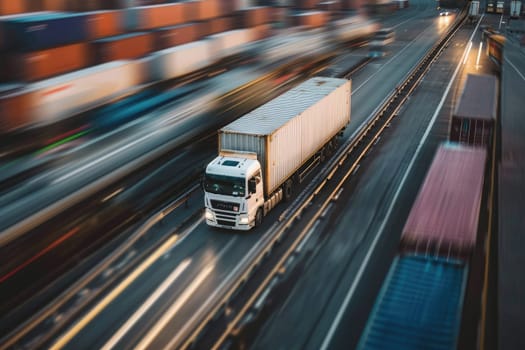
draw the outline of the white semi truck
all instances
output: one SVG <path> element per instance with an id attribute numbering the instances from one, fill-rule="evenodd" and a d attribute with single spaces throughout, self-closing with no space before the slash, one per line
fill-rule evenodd
<path id="1" fill-rule="evenodd" d="M 329 152 L 335 150 L 337 138 L 350 121 L 351 81 L 344 79 L 317 77 L 308 80 L 219 130 L 219 155 L 207 165 L 203 181 L 205 195 L 206 223 L 211 226 L 239 230 L 248 230 L 261 224 L 264 216 L 282 200 L 291 200 L 294 185 L 301 181 Z"/>

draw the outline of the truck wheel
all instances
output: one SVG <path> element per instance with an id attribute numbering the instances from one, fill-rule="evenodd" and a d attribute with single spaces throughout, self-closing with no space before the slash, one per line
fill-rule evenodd
<path id="1" fill-rule="evenodd" d="M 293 192 L 293 183 L 291 179 L 290 179 L 286 181 L 284 185 L 284 199 L 287 203 L 288 202 L 291 200 Z"/>
<path id="2" fill-rule="evenodd" d="M 262 208 L 259 208 L 256 213 L 255 222 L 255 226 L 257 227 L 261 226 L 263 219 L 263 213 Z"/>

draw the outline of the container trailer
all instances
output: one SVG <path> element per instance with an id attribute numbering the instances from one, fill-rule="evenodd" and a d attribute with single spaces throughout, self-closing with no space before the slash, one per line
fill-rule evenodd
<path id="1" fill-rule="evenodd" d="M 290 201 L 294 185 L 302 180 L 322 159 L 327 151 L 335 147 L 335 140 L 350 121 L 350 99 L 351 81 L 343 79 L 314 77 L 310 79 L 222 128 L 219 132 L 219 155 L 208 164 L 203 181 L 205 194 L 206 222 L 211 226 L 240 230 L 248 230 L 261 224 L 264 216 L 283 199 Z"/>
<path id="2" fill-rule="evenodd" d="M 450 130 L 450 140 L 461 143 L 472 145 L 490 146 L 492 140 L 498 109 L 498 85 L 497 78 L 492 75 L 488 75 L 468 74 L 462 93 L 453 115 Z"/>
<path id="3" fill-rule="evenodd" d="M 487 151 L 484 147 L 474 147 L 462 145 L 455 143 L 444 143 L 438 149 L 410 212 L 402 232 L 401 242 L 403 251 L 414 251 L 432 255 L 459 256 L 465 256 L 471 253 L 475 245 L 478 229 L 478 222 L 482 199 Z"/>
<path id="4" fill-rule="evenodd" d="M 357 348 L 361 350 L 368 349 L 456 349 L 460 326 L 462 309 L 466 285 L 468 267 L 463 261 L 412 255 L 396 257 L 379 294 Z"/>

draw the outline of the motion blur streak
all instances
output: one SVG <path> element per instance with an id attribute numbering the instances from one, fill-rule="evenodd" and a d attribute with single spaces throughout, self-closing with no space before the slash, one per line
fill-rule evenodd
<path id="1" fill-rule="evenodd" d="M 194 280 L 191 284 L 155 325 L 150 331 L 142 340 L 135 349 L 138 350 L 143 350 L 148 348 L 148 347 L 155 338 L 166 325 L 197 289 L 200 285 L 213 270 L 215 266 L 214 265 L 210 265 L 203 269 L 199 274 Z"/>
<path id="2" fill-rule="evenodd" d="M 55 248 L 63 242 L 78 232 L 79 228 L 75 227 L 58 239 L 53 242 L 44 249 L 20 265 L 11 271 L 0 278 L 0 283 L 4 282 L 11 277 L 21 270 L 35 261 L 47 253 Z"/>
<path id="3" fill-rule="evenodd" d="M 57 136 L 47 140 L 46 143 L 50 145 L 69 137 L 82 131 L 84 131 L 90 127 L 89 125 L 84 125 L 82 126 L 77 128 L 69 131 Z"/>
<path id="4" fill-rule="evenodd" d="M 60 183 L 64 180 L 84 171 L 85 170 L 107 159 L 112 157 L 116 154 L 121 153 L 122 151 L 135 145 L 150 137 L 158 132 L 158 130 L 150 134 L 148 134 L 109 153 L 103 156 L 98 158 L 94 161 L 78 168 L 70 173 L 67 174 L 53 181 L 54 184 Z"/>
<path id="5" fill-rule="evenodd" d="M 125 279 L 112 291 L 105 297 L 90 311 L 52 345 L 50 349 L 54 350 L 63 348 L 74 337 L 90 322 L 108 305 L 133 282 L 138 277 L 156 261 L 160 257 L 171 248 L 171 246 L 178 240 L 178 235 L 174 235 L 169 239 Z"/>
<path id="6" fill-rule="evenodd" d="M 178 277 L 184 272 L 191 262 L 191 259 L 185 259 L 168 277 L 154 292 L 146 301 L 126 322 L 113 336 L 102 348 L 102 350 L 108 350 L 114 348 L 115 346 L 120 340 L 136 323 L 151 307 L 165 292 Z"/>
<path id="7" fill-rule="evenodd" d="M 37 153 L 39 155 L 43 153 L 47 152 L 57 147 L 62 145 L 79 138 L 90 132 L 88 131 L 82 131 L 80 132 L 75 134 L 60 140 L 60 141 L 55 142 L 39 150 Z"/>

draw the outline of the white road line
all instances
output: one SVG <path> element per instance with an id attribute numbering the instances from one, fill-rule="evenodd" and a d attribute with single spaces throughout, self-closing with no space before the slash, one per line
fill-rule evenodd
<path id="1" fill-rule="evenodd" d="M 114 348 L 115 346 L 122 338 L 138 321 L 166 291 L 172 284 L 187 268 L 191 262 L 191 258 L 184 260 L 164 281 L 144 303 L 125 323 L 110 339 L 102 348 L 102 350 L 109 350 Z"/>
<path id="2" fill-rule="evenodd" d="M 92 167 L 97 164 L 119 153 L 126 149 L 131 147 L 145 140 L 146 139 L 150 138 L 159 131 L 157 130 L 134 141 L 130 143 L 128 143 L 121 147 L 111 152 L 104 155 L 99 158 L 72 171 L 60 177 L 52 182 L 52 184 L 56 184 L 77 174 L 82 172 L 87 169 Z"/>
<path id="3" fill-rule="evenodd" d="M 206 266 L 193 281 L 190 285 L 181 295 L 176 301 L 167 311 L 162 317 L 150 330 L 142 340 L 135 348 L 137 350 L 143 350 L 148 348 L 153 341 L 169 322 L 173 317 L 193 294 L 199 287 L 213 270 L 215 266 L 214 264 Z"/>
<path id="4" fill-rule="evenodd" d="M 383 234 L 388 220 L 391 214 L 403 187 L 422 148 L 438 116 L 455 79 L 462 65 L 458 64 L 452 76 L 431 120 L 424 133 L 408 166 L 389 206 L 386 215 L 369 249 L 345 298 L 322 344 L 321 350 L 327 350 L 343 316 L 348 306 L 363 275 L 365 268 L 368 264 L 374 250 L 380 238 Z M 475 34 L 483 16 L 482 15 L 469 40 L 470 42 Z M 464 56 L 467 57 L 467 50 L 464 50 Z"/>
<path id="5" fill-rule="evenodd" d="M 211 296 L 207 299 L 185 324 L 173 337 L 171 341 L 164 349 L 174 349 L 175 345 L 179 342 L 182 335 L 186 333 L 188 329 L 203 312 L 205 310 L 209 309 L 211 303 L 224 288 L 227 283 L 236 275 L 242 266 L 246 265 L 248 259 L 253 256 L 254 252 L 258 249 L 259 244 L 255 244 L 250 250 L 237 265 L 228 275 L 215 290 Z M 273 227 L 277 225 L 277 223 L 274 223 L 271 229 L 266 232 L 273 232 Z M 258 241 L 261 242 L 265 239 L 267 234 Z"/>
<path id="6" fill-rule="evenodd" d="M 512 67 L 525 82 L 525 77 L 511 61 L 506 57 L 503 59 L 512 66 Z"/>
<path id="7" fill-rule="evenodd" d="M 463 64 L 465 65 L 467 61 L 473 44 L 471 40 L 470 40 L 467 47 L 467 51 L 464 57 Z"/>
<path id="8" fill-rule="evenodd" d="M 375 72 L 371 75 L 359 86 L 350 94 L 353 95 L 358 91 L 366 84 L 376 75 L 384 68 L 393 60 L 396 58 L 403 52 L 418 40 L 426 31 L 427 30 L 423 31 L 407 45 L 401 50 L 396 54 L 393 56 L 386 62 Z"/>
<path id="9" fill-rule="evenodd" d="M 170 321 L 172 320 L 175 315 L 200 286 L 205 280 L 208 275 L 214 270 L 216 262 L 220 260 L 222 257 L 230 248 L 239 236 L 235 236 L 219 253 L 215 258 L 213 263 L 207 265 L 198 275 L 179 297 L 163 315 L 160 319 L 149 331 L 143 338 L 139 344 L 133 349 L 138 350 L 142 350 L 147 349 L 154 340 Z"/>
<path id="10" fill-rule="evenodd" d="M 498 30 L 502 28 L 501 27 L 503 19 L 503 13 L 500 18 Z"/>
<path id="11" fill-rule="evenodd" d="M 479 63 L 482 50 L 483 46 L 483 42 L 481 41 L 480 41 L 478 53 L 476 63 L 476 67 L 479 68 Z"/>

